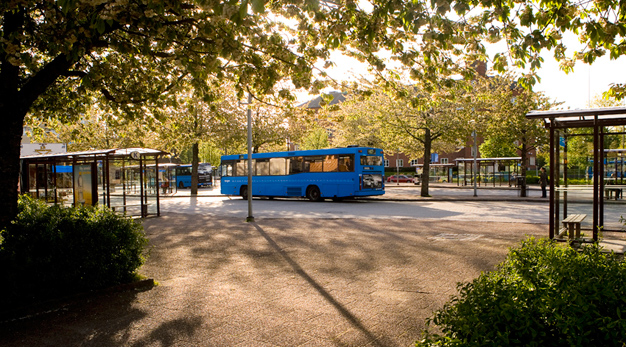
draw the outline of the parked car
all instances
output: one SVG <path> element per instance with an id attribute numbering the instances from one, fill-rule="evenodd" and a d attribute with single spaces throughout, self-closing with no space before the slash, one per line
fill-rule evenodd
<path id="1" fill-rule="evenodd" d="M 387 178 L 387 182 L 392 182 L 397 183 L 395 182 L 406 183 L 413 183 L 413 177 L 405 175 L 392 175 Z"/>

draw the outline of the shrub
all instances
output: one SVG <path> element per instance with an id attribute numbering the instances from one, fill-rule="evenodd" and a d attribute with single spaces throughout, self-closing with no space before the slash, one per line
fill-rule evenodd
<path id="1" fill-rule="evenodd" d="M 0 275 L 3 279 L 3 284 L 0 288 L 0 306 L 4 306 L 16 301 L 43 299 L 128 282 L 135 278 L 137 270 L 145 260 L 147 242 L 141 225 L 127 217 L 118 215 L 107 208 L 79 207 L 64 208 L 57 206 L 47 206 L 44 202 L 24 196 L 18 202 L 18 215 L 8 228 L 0 232 Z"/>
<path id="2" fill-rule="evenodd" d="M 558 245 L 547 240 L 537 241 L 531 239 L 523 242 L 520 248 L 511 250 L 507 258 L 495 271 L 481 274 L 474 282 L 459 285 L 460 293 L 449 302 L 427 322 L 427 326 L 434 324 L 440 328 L 442 335 L 426 331 L 422 342 L 416 342 L 418 346 L 623 346 L 626 342 L 626 311 L 626 279 L 626 266 L 624 260 L 613 254 L 602 253 L 597 245 L 584 247 L 579 251 Z"/>
<path id="3" fill-rule="evenodd" d="M 530 175 L 526 175 L 526 183 L 529 184 L 538 184 L 539 182 L 539 178 L 538 176 Z"/>

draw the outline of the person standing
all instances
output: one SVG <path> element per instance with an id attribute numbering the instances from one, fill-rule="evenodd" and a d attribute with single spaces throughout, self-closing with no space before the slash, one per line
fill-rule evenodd
<path id="1" fill-rule="evenodd" d="M 547 198 L 547 193 L 546 188 L 549 182 L 549 180 L 544 166 L 540 170 L 539 177 L 539 181 L 542 191 L 542 198 Z"/>

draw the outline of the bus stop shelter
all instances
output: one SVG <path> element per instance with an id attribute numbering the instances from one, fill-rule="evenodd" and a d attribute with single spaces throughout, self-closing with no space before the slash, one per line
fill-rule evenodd
<path id="1" fill-rule="evenodd" d="M 454 164 L 432 163 L 429 165 L 430 169 L 430 173 L 429 175 L 431 182 L 452 182 L 453 174 L 452 170 L 455 166 Z M 420 170 L 423 170 L 423 164 L 416 164 L 416 174 L 420 173 Z"/>
<path id="2" fill-rule="evenodd" d="M 42 155 L 21 156 L 20 192 L 53 204 L 79 206 L 91 206 L 100 204 L 130 215 L 144 217 L 151 215 L 160 216 L 159 183 L 159 157 L 168 154 L 159 150 L 143 148 L 126 148 L 72 152 Z"/>
<path id="3" fill-rule="evenodd" d="M 529 119 L 542 119 L 549 132 L 550 163 L 549 168 L 550 188 L 549 235 L 551 239 L 558 238 L 567 234 L 569 240 L 575 239 L 582 242 L 598 242 L 599 230 L 610 231 L 623 231 L 622 216 L 625 210 L 623 197 L 624 185 L 624 140 L 626 121 L 626 107 L 606 108 L 548 111 L 531 111 L 525 116 Z M 587 154 L 591 179 L 591 184 L 571 184 L 568 172 L 572 165 L 570 160 L 575 155 L 579 158 Z"/>
<path id="4" fill-rule="evenodd" d="M 459 158 L 455 159 L 457 164 L 458 180 L 457 185 L 464 185 L 473 184 L 473 180 L 476 179 L 479 186 L 483 183 L 487 186 L 490 182 L 495 187 L 497 181 L 501 187 L 504 181 L 510 186 L 517 183 L 516 177 L 518 177 L 518 168 L 521 161 L 521 157 L 495 157 L 493 158 Z M 477 173 L 474 172 L 473 163 L 475 159 L 477 163 Z"/>

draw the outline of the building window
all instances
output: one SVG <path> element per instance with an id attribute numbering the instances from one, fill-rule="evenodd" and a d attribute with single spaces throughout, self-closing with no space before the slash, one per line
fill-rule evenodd
<path id="1" fill-rule="evenodd" d="M 414 159 L 410 161 L 410 165 L 413 166 L 417 166 L 418 164 L 418 160 L 416 159 Z"/>
<path id="2" fill-rule="evenodd" d="M 386 159 L 384 161 L 384 167 L 389 167 L 389 161 L 390 160 Z"/>
<path id="3" fill-rule="evenodd" d="M 403 159 L 397 159 L 396 162 L 396 167 L 403 167 Z"/>
<path id="4" fill-rule="evenodd" d="M 447 164 L 449 163 L 448 158 L 440 158 L 441 162 L 441 164 Z"/>

